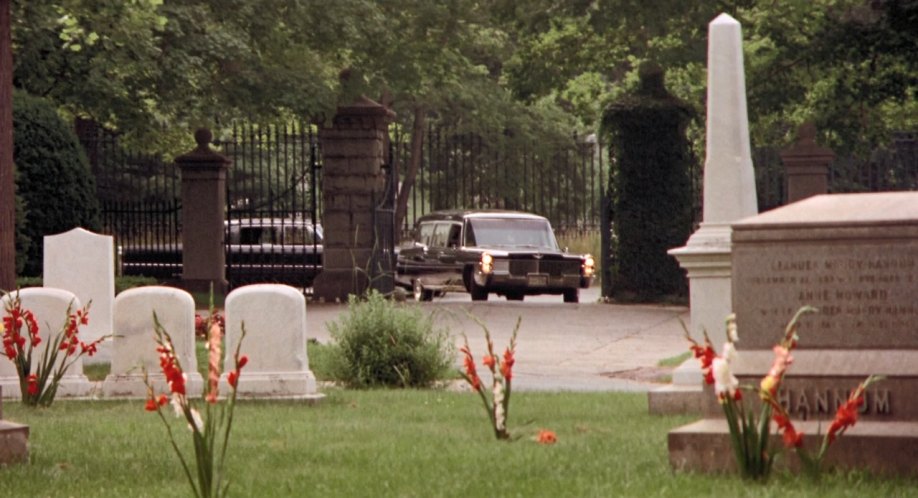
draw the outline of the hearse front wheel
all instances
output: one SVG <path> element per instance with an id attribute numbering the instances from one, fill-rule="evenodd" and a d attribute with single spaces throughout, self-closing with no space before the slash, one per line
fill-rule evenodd
<path id="1" fill-rule="evenodd" d="M 478 285 L 474 280 L 474 276 L 470 275 L 469 291 L 470 291 L 472 301 L 488 301 L 488 293 L 487 289 Z"/>
<path id="2" fill-rule="evenodd" d="M 575 288 L 571 289 L 565 289 L 563 292 L 563 299 L 565 303 L 579 303 L 579 289 Z"/>

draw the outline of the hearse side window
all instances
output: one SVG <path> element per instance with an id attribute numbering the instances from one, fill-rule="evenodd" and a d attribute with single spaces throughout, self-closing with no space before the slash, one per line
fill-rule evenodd
<path id="1" fill-rule="evenodd" d="M 476 239 L 474 231 L 472 224 L 467 221 L 465 223 L 465 241 L 464 245 L 468 247 L 472 247 L 476 246 Z"/>
<path id="2" fill-rule="evenodd" d="M 431 237 L 432 237 L 435 225 L 434 223 L 422 223 L 419 229 L 418 242 L 424 245 L 431 246 Z"/>
<path id="3" fill-rule="evenodd" d="M 439 222 L 435 224 L 435 228 L 431 237 L 430 247 L 445 247 L 446 245 L 449 229 L 452 224 Z"/>
<path id="4" fill-rule="evenodd" d="M 447 247 L 455 248 L 460 246 L 461 240 L 461 224 L 453 224 L 449 225 L 449 229 L 447 241 Z"/>

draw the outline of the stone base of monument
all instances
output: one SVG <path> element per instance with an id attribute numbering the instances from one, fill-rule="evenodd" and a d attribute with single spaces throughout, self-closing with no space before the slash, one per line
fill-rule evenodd
<path id="1" fill-rule="evenodd" d="M 885 422 L 863 421 L 850 428 L 830 446 L 824 462 L 824 467 L 846 470 L 858 469 L 884 475 L 918 475 L 918 423 L 912 422 Z M 676 470 L 708 473 L 737 472 L 728 426 L 724 419 L 705 419 L 670 431 L 668 438 L 670 465 Z M 823 440 L 819 432 L 827 430 L 828 422 L 795 422 L 796 429 L 805 433 L 804 446 L 815 452 Z M 801 471 L 801 462 L 793 451 L 785 450 L 775 465 L 776 470 Z M 771 444 L 773 448 L 782 448 L 781 436 L 773 435 Z"/>
<path id="2" fill-rule="evenodd" d="M 315 403 L 324 399 L 325 395 L 317 392 L 315 375 L 310 371 L 304 372 L 254 372 L 244 371 L 237 384 L 237 394 L 238 398 L 279 399 L 297 399 Z M 226 374 L 221 379 L 220 393 L 229 393 L 229 387 L 226 383 Z"/>
<path id="3" fill-rule="evenodd" d="M 142 374 L 109 374 L 102 384 L 102 393 L 105 398 L 144 398 L 148 396 L 148 391 Z M 188 396 L 199 396 L 203 391 L 203 379 L 199 372 L 191 372 L 186 381 L 186 392 Z M 163 374 L 148 374 L 155 393 L 168 393 L 169 389 Z"/>
<path id="4" fill-rule="evenodd" d="M 648 392 L 648 412 L 652 415 L 666 415 L 699 414 L 702 412 L 704 404 L 704 393 L 701 387 L 682 386 L 671 384 Z"/>
<path id="5" fill-rule="evenodd" d="M 702 414 L 706 403 L 706 395 L 702 387 L 703 381 L 700 367 L 697 360 L 691 358 L 672 371 L 672 384 L 648 391 L 648 405 L 649 413 L 653 415 Z"/>
<path id="6" fill-rule="evenodd" d="M 29 456 L 28 442 L 29 436 L 29 426 L 0 420 L 0 466 L 15 463 L 23 463 L 28 462 Z"/>

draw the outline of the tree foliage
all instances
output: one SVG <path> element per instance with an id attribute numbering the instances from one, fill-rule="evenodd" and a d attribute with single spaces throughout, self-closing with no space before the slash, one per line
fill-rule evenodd
<path id="1" fill-rule="evenodd" d="M 24 228 L 18 235 L 26 238 L 19 243 L 19 250 L 26 249 L 23 276 L 36 276 L 41 274 L 43 261 L 43 237 L 67 231 L 77 226 L 92 230 L 98 230 L 99 207 L 95 195 L 95 188 L 86 157 L 72 130 L 57 114 L 53 105 L 42 99 L 18 93 L 14 97 L 13 117 L 14 127 L 14 152 L 17 170 L 17 193 L 25 207 Z"/>

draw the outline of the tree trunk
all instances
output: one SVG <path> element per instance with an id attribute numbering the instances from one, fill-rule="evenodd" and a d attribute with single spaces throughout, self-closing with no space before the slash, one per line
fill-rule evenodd
<path id="1" fill-rule="evenodd" d="M 0 0 L 0 290 L 15 290 L 16 269 L 15 264 L 15 194 L 13 152 L 12 83 L 11 6 L 11 0 Z"/>
<path id="2" fill-rule="evenodd" d="M 408 201 L 415 183 L 422 159 L 424 132 L 426 125 L 426 109 L 420 105 L 414 108 L 414 121 L 412 129 L 409 161 L 407 171 L 398 192 L 396 211 L 396 227 L 403 227 L 406 220 L 407 214 Z"/>

